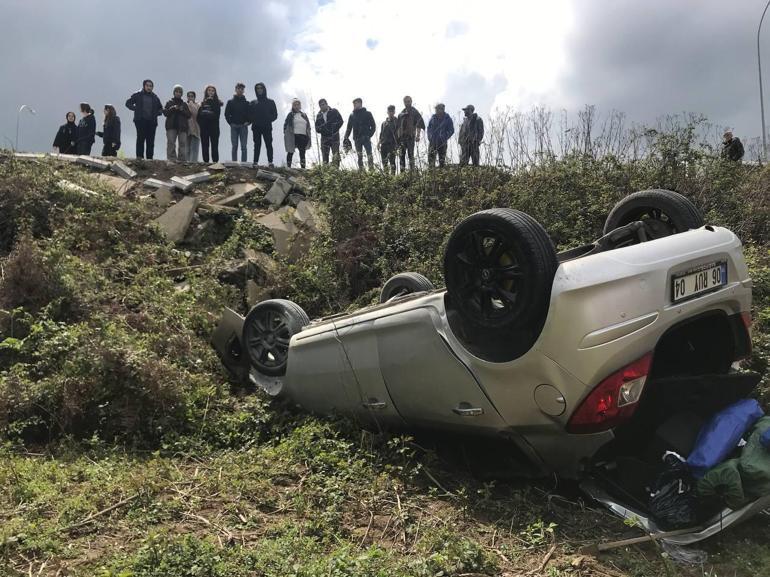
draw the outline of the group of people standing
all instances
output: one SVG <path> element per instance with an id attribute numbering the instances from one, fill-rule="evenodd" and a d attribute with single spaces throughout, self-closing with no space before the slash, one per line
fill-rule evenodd
<path id="1" fill-rule="evenodd" d="M 174 85 L 172 98 L 163 105 L 154 91 L 154 83 L 147 78 L 141 90 L 131 95 L 124 105 L 132 111 L 136 132 L 136 158 L 153 159 L 158 117 L 165 116 L 168 161 L 198 161 L 199 146 L 204 162 L 219 162 L 220 117 L 223 105 L 225 119 L 230 128 L 233 161 L 237 161 L 239 149 L 241 162 L 247 162 L 248 131 L 251 126 L 254 150 L 253 163 L 258 164 L 264 142 L 269 167 L 273 166 L 273 123 L 279 118 L 274 100 L 268 98 L 265 84 L 260 82 L 254 86 L 256 99 L 246 100 L 244 83 L 236 83 L 234 95 L 225 105 L 219 97 L 215 86 L 207 85 L 200 103 L 194 91 L 187 91 L 185 100 L 182 86 Z M 340 165 L 340 143 L 345 151 L 356 150 L 359 169 L 364 170 L 364 152 L 370 169 L 374 166 L 372 139 L 378 129 L 372 113 L 365 108 L 361 98 L 355 98 L 343 138 L 339 135 L 345 122 L 338 109 L 330 107 L 325 98 L 319 101 L 319 111 L 312 126 L 300 100 L 295 98 L 283 124 L 286 165 L 290 167 L 296 150 L 301 168 L 306 167 L 306 152 L 311 146 L 311 127 L 320 137 L 323 164 Z M 437 104 L 427 126 L 409 96 L 403 98 L 404 108 L 397 116 L 394 104 L 387 107 L 387 117 L 381 124 L 377 145 L 384 170 L 396 174 L 398 156 L 401 171 L 415 169 L 415 148 L 424 130 L 428 139 L 428 161 L 430 166 L 445 166 L 448 143 L 455 131 L 451 116 L 446 113 L 444 104 Z M 59 129 L 53 145 L 62 154 L 90 154 L 96 135 L 104 138 L 103 156 L 116 156 L 120 145 L 120 120 L 113 105 L 105 105 L 103 131 L 96 131 L 94 112 L 87 103 L 81 103 L 81 118 L 77 125 L 74 112 L 67 113 L 67 122 Z M 463 108 L 465 116 L 459 132 L 460 164 L 479 164 L 481 143 L 484 136 L 484 125 L 472 104 Z"/>

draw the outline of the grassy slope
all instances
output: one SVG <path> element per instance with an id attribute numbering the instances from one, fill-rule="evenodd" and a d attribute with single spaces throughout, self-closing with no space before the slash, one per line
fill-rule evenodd
<path id="1" fill-rule="evenodd" d="M 15 575 L 399 575 L 520 574 L 530 570 L 546 575 L 701 575 L 701 569 L 672 566 L 654 546 L 627 548 L 596 559 L 579 556 L 579 545 L 639 534 L 607 513 L 583 502 L 575 488 L 548 483 L 483 483 L 407 438 L 363 433 L 352 423 L 296 415 L 245 391 L 232 391 L 206 340 L 221 304 L 243 307 L 241 293 L 216 281 L 216 272 L 245 246 L 269 250 L 269 241 L 249 217 L 217 223 L 222 233 L 185 252 L 164 245 L 154 231 L 142 225 L 158 212 L 149 205 L 106 195 L 88 199 L 62 190 L 55 184 L 62 176 L 106 193 L 83 169 L 49 163 L 19 163 L 0 156 L 0 254 L 4 259 L 0 308 L 15 312 L 0 318 L 0 432 L 6 443 L 0 454 L 0 574 Z M 444 171 L 415 179 L 314 171 L 315 194 L 327 207 L 330 230 L 297 265 L 282 264 L 272 284 L 275 296 L 289 296 L 316 315 L 370 302 L 385 277 L 402 270 L 419 270 L 440 284 L 440 247 L 455 220 L 480 208 L 510 205 L 530 212 L 544 224 L 561 248 L 597 236 L 608 208 L 621 194 L 650 186 L 670 187 L 691 194 L 713 222 L 731 226 L 746 240 L 755 280 L 755 369 L 766 372 L 770 315 L 770 281 L 767 239 L 767 178 L 762 170 L 702 160 L 697 169 L 653 163 L 631 166 L 610 162 L 567 161 L 514 176 L 493 170 Z M 760 517 L 702 545 L 711 555 L 705 571 L 715 575 L 752 575 L 770 572 L 768 519 Z M 165 271 L 195 265 L 183 278 Z M 92 515 L 121 502 L 121 506 L 91 519 Z M 229 175 L 213 185 L 220 190 Z M 767 399 L 767 380 L 760 393 Z"/>

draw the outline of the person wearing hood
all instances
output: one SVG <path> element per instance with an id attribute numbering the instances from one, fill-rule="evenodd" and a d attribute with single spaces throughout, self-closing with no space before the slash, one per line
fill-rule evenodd
<path id="1" fill-rule="evenodd" d="M 175 85 L 173 91 L 173 98 L 166 102 L 163 113 L 166 117 L 165 125 L 167 138 L 167 159 L 171 161 L 186 161 L 187 138 L 189 127 L 189 118 L 192 116 L 189 109 L 183 98 L 184 91 L 182 85 Z"/>
<path id="2" fill-rule="evenodd" d="M 121 126 L 120 119 L 117 115 L 116 110 L 112 104 L 106 104 L 104 108 L 104 119 L 103 130 L 96 134 L 103 139 L 103 145 L 102 156 L 117 156 L 117 152 L 120 148 L 121 144 Z"/>
<path id="3" fill-rule="evenodd" d="M 723 134 L 723 146 L 721 154 L 722 158 L 736 162 L 740 162 L 744 155 L 744 148 L 739 138 L 735 137 L 732 132 L 728 130 Z"/>
<path id="4" fill-rule="evenodd" d="M 254 149 L 254 164 L 258 165 L 263 139 L 265 145 L 269 167 L 273 168 L 273 130 L 272 125 L 278 116 L 276 105 L 273 99 L 268 98 L 265 84 L 259 81 L 254 87 L 256 98 L 249 103 L 249 119 L 252 129 Z"/>
<path id="5" fill-rule="evenodd" d="M 196 100 L 196 93 L 193 91 L 187 91 L 187 105 L 191 115 L 188 122 L 188 130 L 186 156 L 187 160 L 193 162 L 198 162 L 200 143 L 200 128 L 197 119 L 199 108 L 199 104 Z"/>
<path id="6" fill-rule="evenodd" d="M 247 162 L 247 148 L 249 117 L 249 103 L 244 95 L 245 85 L 239 82 L 235 87 L 235 95 L 227 102 L 225 110 L 225 118 L 230 127 L 231 133 L 232 155 L 232 161 L 237 162 L 238 145 L 239 141 L 241 150 L 241 162 Z"/>
<path id="7" fill-rule="evenodd" d="M 145 145 L 146 147 L 146 159 L 153 159 L 154 153 L 154 145 L 158 119 L 163 113 L 163 107 L 159 98 L 153 91 L 154 83 L 149 79 L 145 79 L 142 90 L 134 93 L 125 103 L 126 107 L 134 113 L 133 119 L 136 129 L 136 158 L 145 158 Z"/>
<path id="8" fill-rule="evenodd" d="M 218 146 L 220 134 L 220 122 L 222 102 L 218 97 L 216 87 L 212 85 L 207 85 L 204 90 L 204 96 L 198 111 L 197 119 L 200 129 L 202 153 L 202 158 L 205 163 L 209 163 L 209 146 L 211 149 L 211 160 L 216 164 L 219 160 Z"/>
<path id="9" fill-rule="evenodd" d="M 287 167 L 291 167 L 294 150 L 298 148 L 300 159 L 300 168 L 306 168 L 306 150 L 310 148 L 311 142 L 311 126 L 307 115 L 301 109 L 301 101 L 295 98 L 292 102 L 292 107 L 284 122 L 284 142 L 287 155 L 287 159 L 286 163 Z"/>
<path id="10" fill-rule="evenodd" d="M 424 119 L 418 110 L 412 106 L 412 98 L 409 96 L 405 96 L 403 102 L 405 107 L 397 117 L 397 134 L 399 141 L 401 172 L 405 170 L 406 157 L 408 154 L 409 162 L 409 171 L 414 170 L 414 155 L 415 143 L 419 142 L 420 136 L 420 131 L 425 129 Z"/>
<path id="11" fill-rule="evenodd" d="M 474 166 L 478 166 L 480 161 L 480 143 L 482 142 L 484 134 L 484 126 L 483 121 L 475 112 L 475 106 L 468 104 L 463 110 L 465 117 L 460 129 L 458 138 L 461 150 L 460 165 L 467 165 L 470 158 Z"/>
<path id="12" fill-rule="evenodd" d="M 81 118 L 78 124 L 77 135 L 78 135 L 76 147 L 76 151 L 78 155 L 85 155 L 87 156 L 91 154 L 91 149 L 95 141 L 96 131 L 96 121 L 93 115 L 94 111 L 88 103 L 80 103 Z"/>
<path id="13" fill-rule="evenodd" d="M 373 169 L 373 161 L 371 139 L 376 130 L 376 126 L 373 116 L 362 104 L 362 98 L 357 98 L 353 100 L 354 111 L 349 116 L 346 132 L 344 137 L 346 149 L 350 147 L 350 143 L 349 137 L 352 132 L 358 159 L 358 164 L 359 170 L 363 170 L 363 150 L 366 150 L 369 169 Z"/>
<path id="14" fill-rule="evenodd" d="M 429 122 L 427 129 L 427 134 L 429 142 L 428 155 L 428 163 L 431 168 L 435 166 L 436 157 L 438 154 L 438 162 L 440 167 L 444 167 L 446 163 L 446 156 L 448 145 L 448 141 L 454 133 L 454 126 L 450 115 L 446 114 L 444 104 L 440 103 L 435 106 L 435 112 Z"/>
<path id="15" fill-rule="evenodd" d="M 321 147 L 323 164 L 329 164 L 330 150 L 332 154 L 332 162 L 334 166 L 339 167 L 340 161 L 339 149 L 340 147 L 340 136 L 339 132 L 343 124 L 343 120 L 341 115 L 337 109 L 329 107 L 325 98 L 319 101 L 319 111 L 316 118 L 315 125 L 315 129 L 321 136 Z"/>
<path id="16" fill-rule="evenodd" d="M 396 119 L 395 112 L 397 108 L 393 105 L 387 106 L 387 118 L 381 125 L 378 146 L 381 155 L 383 168 L 386 173 L 390 172 L 395 175 L 396 173 L 396 153 L 398 146 Z"/>
<path id="17" fill-rule="evenodd" d="M 76 154 L 77 138 L 77 132 L 76 115 L 73 111 L 66 114 L 66 123 L 60 126 L 53 142 L 53 146 L 59 154 L 66 154 L 71 155 Z"/>

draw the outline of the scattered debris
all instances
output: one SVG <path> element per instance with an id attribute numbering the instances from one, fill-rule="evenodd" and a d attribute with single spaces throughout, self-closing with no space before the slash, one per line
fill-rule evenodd
<path id="1" fill-rule="evenodd" d="M 112 176 L 105 174 L 96 174 L 95 178 L 108 186 L 115 192 L 119 194 L 125 194 L 134 186 L 134 182 L 128 179 Z"/>
<path id="2" fill-rule="evenodd" d="M 223 171 L 227 168 L 221 163 L 216 163 L 209 166 L 209 170 L 212 171 Z"/>
<path id="3" fill-rule="evenodd" d="M 211 179 L 211 174 L 206 171 L 202 171 L 204 172 L 197 173 L 190 175 L 184 177 L 184 179 L 194 184 L 198 184 L 206 182 Z"/>
<path id="4" fill-rule="evenodd" d="M 252 163 L 245 162 L 231 161 L 225 161 L 221 163 L 224 167 L 233 168 L 249 166 L 252 166 Z"/>
<path id="5" fill-rule="evenodd" d="M 241 212 L 239 208 L 227 206 L 216 204 L 205 203 L 201 203 L 198 209 L 199 213 L 203 215 L 214 214 L 238 214 Z"/>
<path id="6" fill-rule="evenodd" d="M 246 301 L 248 306 L 252 307 L 259 302 L 271 298 L 270 290 L 266 287 L 261 286 L 252 280 L 248 280 L 246 284 Z"/>
<path id="7" fill-rule="evenodd" d="M 307 201 L 303 200 L 298 203 L 294 215 L 295 220 L 305 226 L 317 232 L 325 225 L 325 221 L 314 206 L 314 205 Z"/>
<path id="8" fill-rule="evenodd" d="M 45 156 L 45 154 L 37 153 L 23 153 L 18 152 L 14 153 L 15 158 L 28 159 L 43 159 Z"/>
<path id="9" fill-rule="evenodd" d="M 144 181 L 144 186 L 152 188 L 165 188 L 172 189 L 176 187 L 175 183 L 154 178 L 149 178 Z"/>
<path id="10" fill-rule="evenodd" d="M 268 255 L 262 252 L 258 252 L 252 249 L 246 248 L 243 251 L 244 258 L 248 264 L 248 278 L 253 280 L 259 285 L 270 285 L 274 282 L 276 273 L 278 266 L 275 260 Z"/>
<path id="11" fill-rule="evenodd" d="M 259 169 L 256 174 L 256 178 L 264 180 L 275 181 L 279 179 L 280 175 L 276 173 Z"/>
<path id="12" fill-rule="evenodd" d="M 93 191 L 87 189 L 81 186 L 71 182 L 67 180 L 59 180 L 58 185 L 63 189 L 72 192 L 83 194 L 90 196 L 95 196 L 98 194 Z"/>
<path id="13" fill-rule="evenodd" d="M 307 197 L 302 192 L 294 192 L 290 193 L 287 197 L 286 201 L 290 206 L 297 207 L 300 202 L 304 201 Z"/>
<path id="14" fill-rule="evenodd" d="M 292 185 L 287 179 L 279 178 L 274 183 L 268 192 L 265 196 L 265 200 L 269 202 L 271 206 L 276 207 L 276 208 L 282 205 L 284 201 L 292 189 Z"/>
<path id="15" fill-rule="evenodd" d="M 275 249 L 277 253 L 290 259 L 295 259 L 307 249 L 309 238 L 301 233 L 300 229 L 293 222 L 291 213 L 294 210 L 289 207 L 284 207 L 276 211 L 270 213 L 258 218 L 257 222 L 267 227 L 270 231 L 272 235 Z"/>
<path id="16" fill-rule="evenodd" d="M 163 208 L 168 207 L 172 203 L 173 199 L 173 195 L 172 190 L 166 187 L 159 187 L 154 192 L 154 197 L 157 205 Z"/>
<path id="17" fill-rule="evenodd" d="M 132 179 L 136 177 L 138 173 L 129 167 L 124 163 L 120 161 L 111 163 L 113 164 L 110 167 L 112 171 L 122 177 L 128 179 Z"/>
<path id="18" fill-rule="evenodd" d="M 234 194 L 222 199 L 216 200 L 213 204 L 225 206 L 237 206 L 243 204 L 247 197 L 260 188 L 256 183 L 239 183 L 228 186 L 228 189 Z"/>
<path id="19" fill-rule="evenodd" d="M 110 169 L 111 164 L 110 162 L 92 157 L 88 156 L 78 156 L 76 162 L 83 165 L 102 170 Z"/>
<path id="20" fill-rule="evenodd" d="M 194 183 L 190 181 L 183 177 L 173 176 L 170 180 L 174 187 L 183 191 L 186 192 L 192 188 Z"/>
<path id="21" fill-rule="evenodd" d="M 177 243 L 183 240 L 190 225 L 199 202 L 198 198 L 192 197 L 185 197 L 176 204 L 172 206 L 162 215 L 155 220 L 169 241 Z"/>

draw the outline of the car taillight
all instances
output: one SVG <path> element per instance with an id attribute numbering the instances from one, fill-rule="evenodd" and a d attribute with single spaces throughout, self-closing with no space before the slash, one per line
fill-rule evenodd
<path id="1" fill-rule="evenodd" d="M 607 377 L 596 386 L 583 401 L 571 416 L 566 428 L 569 433 L 595 433 L 615 427 L 631 418 L 638 406 L 652 362 L 652 352 L 646 355 Z"/>

